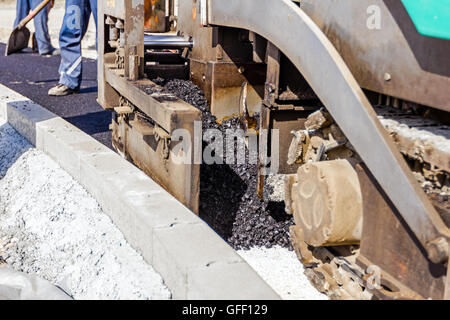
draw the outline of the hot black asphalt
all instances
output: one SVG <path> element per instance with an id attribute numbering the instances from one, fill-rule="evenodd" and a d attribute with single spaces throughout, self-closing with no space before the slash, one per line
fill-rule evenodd
<path id="1" fill-rule="evenodd" d="M 58 83 L 59 76 L 58 71 L 61 56 L 44 57 L 32 52 L 29 48 L 21 52 L 4 57 L 6 44 L 0 43 L 0 83 L 38 103 L 45 108 L 63 118 L 107 146 L 111 148 L 111 133 L 108 128 L 111 121 L 111 112 L 105 110 L 96 102 L 97 94 L 97 64 L 96 60 L 83 58 L 83 78 L 80 93 L 62 97 L 50 97 L 47 93 L 49 89 Z"/>

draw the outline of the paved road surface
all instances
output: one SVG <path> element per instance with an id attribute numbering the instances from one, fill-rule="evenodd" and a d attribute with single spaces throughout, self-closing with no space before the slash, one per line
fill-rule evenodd
<path id="1" fill-rule="evenodd" d="M 97 94 L 97 83 L 96 79 L 97 67 L 95 60 L 83 58 L 83 80 L 80 93 L 64 97 L 50 97 L 47 95 L 48 89 L 57 84 L 59 78 L 58 69 L 60 60 L 60 56 L 50 57 L 42 57 L 28 49 L 21 53 L 14 54 L 6 57 L 4 56 L 5 44 L 0 43 L 0 83 L 16 91 L 34 101 L 68 121 L 110 148 L 111 146 L 111 133 L 108 128 L 111 121 L 111 113 L 105 110 L 96 102 Z"/>

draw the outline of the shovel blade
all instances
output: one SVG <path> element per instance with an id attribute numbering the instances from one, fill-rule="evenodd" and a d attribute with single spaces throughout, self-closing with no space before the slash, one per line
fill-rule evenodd
<path id="1" fill-rule="evenodd" d="M 13 30 L 9 38 L 6 49 L 5 53 L 5 57 L 6 56 L 19 51 L 27 47 L 28 47 L 29 40 L 30 36 L 30 31 L 25 27 L 19 28 L 21 29 L 16 28 Z"/>

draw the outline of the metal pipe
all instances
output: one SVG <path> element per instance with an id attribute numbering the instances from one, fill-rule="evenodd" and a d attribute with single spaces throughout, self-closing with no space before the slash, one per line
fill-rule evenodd
<path id="1" fill-rule="evenodd" d="M 144 37 L 144 45 L 145 49 L 174 49 L 193 48 L 193 42 L 189 41 L 184 38 L 179 36 L 157 35 L 153 35 L 146 34 Z"/>

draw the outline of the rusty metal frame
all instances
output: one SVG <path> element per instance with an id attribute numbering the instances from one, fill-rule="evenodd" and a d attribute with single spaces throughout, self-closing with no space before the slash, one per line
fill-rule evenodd
<path id="1" fill-rule="evenodd" d="M 136 0 L 130 1 L 122 0 L 110 1 L 104 0 L 99 2 L 99 40 L 98 77 L 99 89 L 98 102 L 106 109 L 114 111 L 114 118 L 112 123 L 113 137 L 113 146 L 171 193 L 181 202 L 194 212 L 198 213 L 200 165 L 194 160 L 197 158 L 195 146 L 195 121 L 201 121 L 201 112 L 196 108 L 170 94 L 166 93 L 152 81 L 144 78 L 145 65 L 144 54 L 144 0 Z M 189 132 L 191 139 L 190 150 L 182 150 L 191 158 L 187 163 L 180 163 L 172 161 L 170 151 L 179 143 L 171 139 L 172 133 L 178 129 L 183 129 Z M 108 38 L 110 30 L 105 23 L 114 26 L 120 30 L 123 41 L 115 43 Z M 117 54 L 123 54 L 123 63 L 117 64 Z M 146 88 L 155 93 L 148 94 L 143 90 Z"/>
<path id="2" fill-rule="evenodd" d="M 148 95 L 138 88 L 144 86 L 156 86 L 151 80 L 142 79 L 135 81 L 128 81 L 124 79 L 122 70 L 110 68 L 105 64 L 105 80 L 118 92 L 125 97 L 151 118 L 168 132 L 171 133 L 178 127 L 178 122 L 183 115 L 192 113 L 194 107 L 185 102 L 178 99 L 173 96 L 169 96 L 166 94 L 158 94 Z"/>
<path id="3" fill-rule="evenodd" d="M 427 37 L 419 34 L 401 1 L 395 0 L 361 0 L 357 1 L 311 0 L 301 0 L 301 9 L 319 26 L 341 55 L 361 87 L 401 99 L 414 102 L 443 110 L 450 111 L 450 67 L 449 61 L 450 51 L 450 41 L 442 39 Z M 367 26 L 375 17 L 380 22 L 379 26 Z"/>
<path id="4" fill-rule="evenodd" d="M 378 184 L 364 164 L 357 164 L 355 168 L 360 183 L 363 207 L 363 222 L 360 249 L 356 262 L 366 270 L 369 267 L 375 265 L 380 268 L 381 283 L 382 287 L 369 289 L 377 296 L 382 299 L 415 299 L 418 294 L 423 299 L 443 299 L 445 294 L 447 267 L 440 263 L 433 263 L 429 258 L 426 251 L 422 247 L 417 245 L 417 239 L 394 206 Z"/>
<path id="5" fill-rule="evenodd" d="M 237 115 L 239 111 L 239 95 L 243 82 L 248 82 L 248 93 L 247 102 L 250 113 L 259 112 L 264 91 L 265 67 L 264 61 L 254 59 L 254 48 L 252 40 L 256 41 L 254 37 L 247 31 L 234 28 L 218 27 L 214 28 L 204 27 L 207 16 L 207 3 L 199 1 L 180 1 L 178 10 L 179 14 L 177 20 L 178 30 L 183 36 L 188 37 L 195 43 L 189 54 L 190 68 L 190 79 L 204 91 L 209 103 L 211 113 L 221 120 L 228 117 Z"/>

